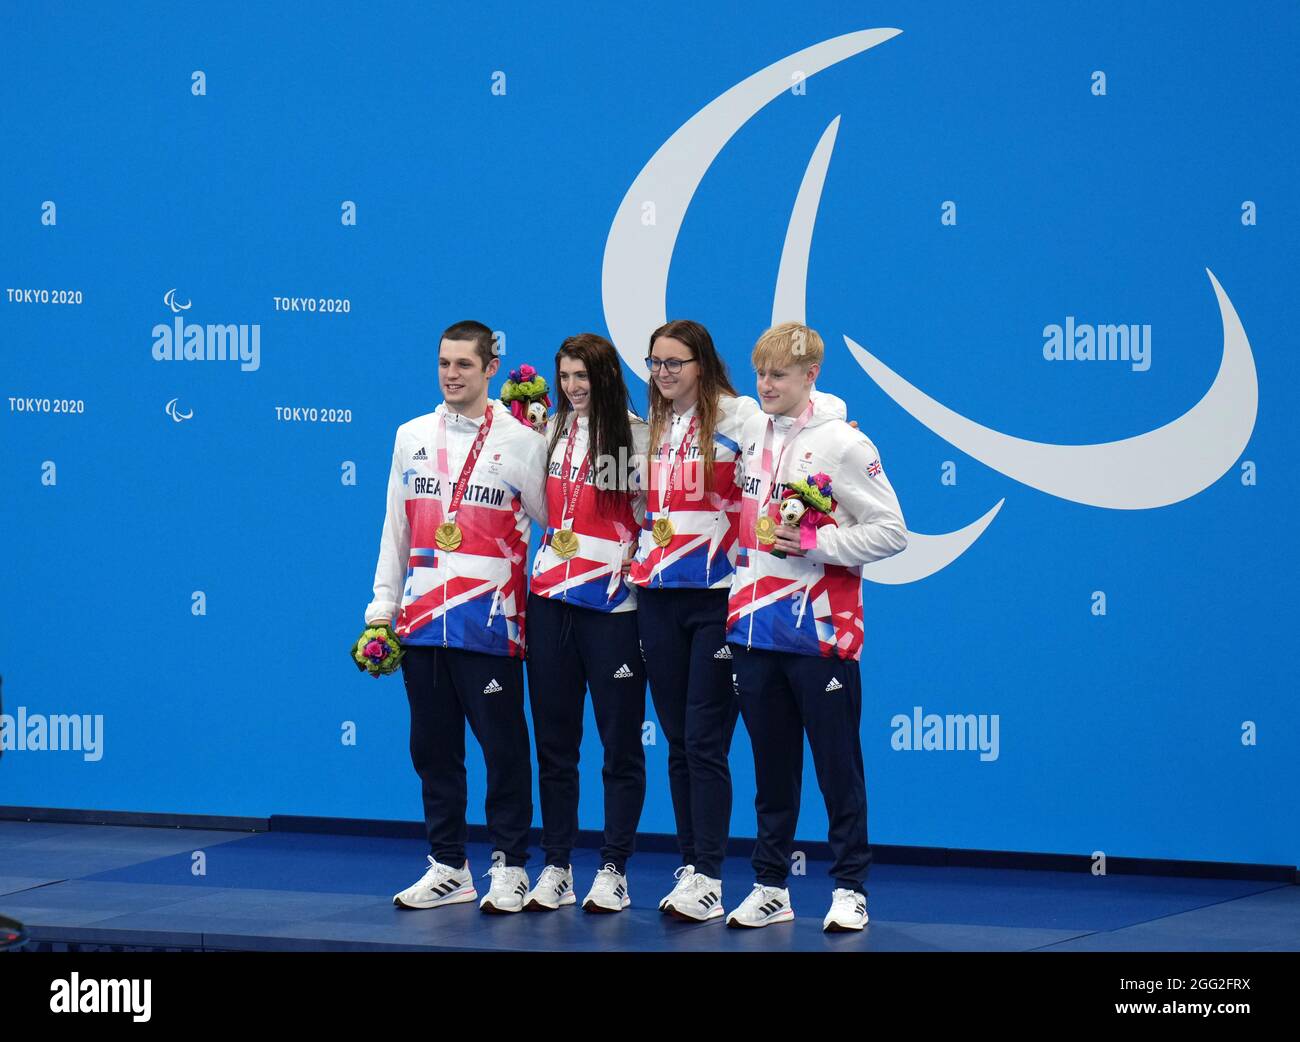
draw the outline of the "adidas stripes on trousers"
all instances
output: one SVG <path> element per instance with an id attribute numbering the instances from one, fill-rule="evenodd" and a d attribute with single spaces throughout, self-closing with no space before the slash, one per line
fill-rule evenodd
<path id="1" fill-rule="evenodd" d="M 543 821 L 542 844 L 548 865 L 567 866 L 578 837 L 579 759 L 587 691 L 591 692 L 592 709 L 603 747 L 604 841 L 601 850 L 602 863 L 612 863 L 621 874 L 632 851 L 647 789 L 642 731 L 645 715 L 646 676 L 640 650 L 635 611 L 603 612 L 530 593 L 527 610 L 528 640 L 528 690 L 539 769 L 539 792 Z"/>
<path id="2" fill-rule="evenodd" d="M 459 868 L 465 862 L 467 785 L 465 767 L 465 737 L 466 721 L 482 749 L 486 770 L 485 813 L 490 843 L 505 855 L 504 864 L 523 867 L 528 859 L 528 834 L 532 817 L 531 751 L 523 706 L 523 671 L 521 659 L 437 646 L 407 645 L 401 668 L 411 712 L 410 747 L 412 762 L 421 780 L 426 830 L 432 854 L 438 862 Z"/>
<path id="3" fill-rule="evenodd" d="M 865 778 L 860 736 L 861 694 L 859 662 L 750 649 L 731 644 L 740 706 L 755 757 L 757 839 L 752 859 L 756 880 L 764 885 L 784 887 L 789 873 L 801 798 L 805 732 L 812 753 L 818 784 L 826 806 L 832 859 L 831 874 L 837 886 L 866 893 L 864 885 L 872 857 L 868 841 Z"/>
<path id="4" fill-rule="evenodd" d="M 664 735 L 669 745 L 668 772 L 678 840 L 684 864 L 693 864 L 698 873 L 720 879 L 731 819 L 732 789 L 728 756 L 739 710 L 732 683 L 732 657 L 724 635 L 729 589 L 639 588 L 637 613 L 653 703 Z"/>

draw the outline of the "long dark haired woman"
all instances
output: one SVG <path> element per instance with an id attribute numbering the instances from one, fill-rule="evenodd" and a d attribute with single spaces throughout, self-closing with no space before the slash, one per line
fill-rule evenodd
<path id="1" fill-rule="evenodd" d="M 600 869 L 582 906 L 590 912 L 619 912 L 629 904 L 626 870 L 645 796 L 644 750 L 641 743 L 646 681 L 636 620 L 637 591 L 624 582 L 626 561 L 635 547 L 645 504 L 636 482 L 646 446 L 647 423 L 629 411 L 629 398 L 616 348 L 603 336 L 587 333 L 566 338 L 556 355 L 557 411 L 548 426 L 547 529 L 534 563 L 528 605 L 528 684 L 538 762 L 546 866 L 524 902 L 527 909 L 548 910 L 575 902 L 570 854 L 578 834 L 578 767 L 586 691 L 590 691 L 604 752 L 604 839 Z"/>

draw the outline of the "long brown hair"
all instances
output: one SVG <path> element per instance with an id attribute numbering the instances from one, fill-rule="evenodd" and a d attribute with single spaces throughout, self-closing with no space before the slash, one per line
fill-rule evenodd
<path id="1" fill-rule="evenodd" d="M 699 420 L 698 437 L 704 468 L 704 490 L 713 489 L 714 437 L 721 395 L 736 397 L 737 393 L 730 381 L 726 366 L 719 355 L 707 329 L 699 323 L 691 320 L 680 319 L 667 322 L 651 334 L 647 354 L 652 350 L 656 340 L 662 336 L 676 339 L 688 347 L 699 366 L 696 409 Z M 672 402 L 663 396 L 652 373 L 649 380 L 649 440 L 647 452 L 652 457 L 658 451 L 663 434 L 672 412 Z"/>
<path id="2" fill-rule="evenodd" d="M 548 450 L 548 462 L 562 436 L 569 426 L 572 409 L 567 397 L 561 389 L 560 360 L 565 357 L 580 361 L 588 373 L 591 406 L 588 433 L 593 479 L 597 489 L 597 512 L 604 517 L 616 517 L 632 495 L 630 476 L 637 464 L 629 414 L 631 404 L 617 350 L 609 340 L 595 333 L 583 333 L 564 339 L 555 357 L 556 412 Z"/>

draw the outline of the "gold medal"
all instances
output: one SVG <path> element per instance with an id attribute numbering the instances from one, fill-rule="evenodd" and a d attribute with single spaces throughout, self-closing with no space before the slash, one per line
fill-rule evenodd
<path id="1" fill-rule="evenodd" d="M 445 552 L 455 551 L 462 543 L 462 532 L 458 524 L 450 522 L 444 522 L 437 527 L 435 534 L 435 540 L 437 548 Z"/>
<path id="2" fill-rule="evenodd" d="M 556 531 L 551 538 L 550 544 L 555 553 L 566 560 L 575 556 L 579 548 L 579 540 L 576 534 L 570 529 L 561 529 Z"/>
<path id="3" fill-rule="evenodd" d="M 668 546 L 676 532 L 671 521 L 666 518 L 660 518 L 654 521 L 652 528 L 652 535 L 656 545 L 662 548 Z"/>
<path id="4" fill-rule="evenodd" d="M 756 536 L 759 542 L 765 545 L 771 545 L 775 543 L 776 539 L 776 522 L 768 515 L 764 515 L 758 519 L 755 528 Z"/>

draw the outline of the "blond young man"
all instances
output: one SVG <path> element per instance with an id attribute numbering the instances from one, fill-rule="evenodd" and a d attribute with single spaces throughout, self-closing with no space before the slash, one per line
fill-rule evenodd
<path id="1" fill-rule="evenodd" d="M 872 441 L 812 392 L 825 356 L 821 336 L 804 325 L 788 323 L 769 329 L 758 339 L 752 355 L 762 413 L 745 424 L 741 445 L 742 496 L 737 564 L 729 598 L 727 630 L 738 697 L 755 756 L 757 840 L 752 861 L 757 881 L 749 897 L 726 918 L 729 926 L 758 927 L 794 918 L 786 883 L 800 803 L 804 735 L 808 738 L 828 816 L 834 888 L 824 930 L 860 930 L 868 922 L 865 883 L 871 859 L 860 730 L 861 704 L 860 658 L 864 638 L 861 565 L 899 553 L 907 544 L 905 520 Z M 821 488 L 827 494 L 798 527 L 782 523 L 780 510 L 792 482 Z"/>

